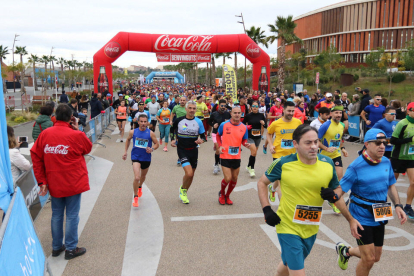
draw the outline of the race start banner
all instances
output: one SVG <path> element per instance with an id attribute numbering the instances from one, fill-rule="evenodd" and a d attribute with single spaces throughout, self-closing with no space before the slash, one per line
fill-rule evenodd
<path id="1" fill-rule="evenodd" d="M 234 103 L 237 101 L 237 80 L 236 75 L 234 70 L 230 65 L 224 64 L 223 67 L 224 73 L 224 77 L 225 75 L 224 81 L 226 88 L 226 93 L 227 95 L 231 95 L 232 98 Z"/>

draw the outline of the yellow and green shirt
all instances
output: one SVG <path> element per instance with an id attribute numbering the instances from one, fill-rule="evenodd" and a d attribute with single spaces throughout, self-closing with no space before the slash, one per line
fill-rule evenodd
<path id="1" fill-rule="evenodd" d="M 333 159 L 341 156 L 340 146 L 344 129 L 344 127 L 342 123 L 336 123 L 335 121 L 329 120 L 322 124 L 318 132 L 318 137 L 323 145 L 327 147 L 333 147 L 337 148 L 333 153 L 323 150 L 322 149 L 320 153 Z"/>
<path id="2" fill-rule="evenodd" d="M 279 158 L 297 152 L 293 145 L 293 140 L 292 138 L 294 130 L 300 125 L 302 124 L 300 120 L 296 118 L 292 118 L 291 122 L 286 122 L 281 118 L 271 123 L 267 130 L 269 134 L 275 134 L 275 139 L 273 143 L 275 147 L 275 154 L 272 154 L 273 158 Z"/>

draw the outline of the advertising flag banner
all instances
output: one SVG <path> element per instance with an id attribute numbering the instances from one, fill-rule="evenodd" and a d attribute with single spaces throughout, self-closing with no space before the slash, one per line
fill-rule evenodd
<path id="1" fill-rule="evenodd" d="M 224 75 L 225 77 L 224 82 L 226 89 L 226 94 L 231 96 L 233 100 L 233 102 L 236 102 L 237 100 L 237 82 L 236 75 L 234 69 L 229 65 L 225 64 L 223 65 Z"/>

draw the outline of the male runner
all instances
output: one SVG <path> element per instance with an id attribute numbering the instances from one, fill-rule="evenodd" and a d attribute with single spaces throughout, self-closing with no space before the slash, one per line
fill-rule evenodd
<path id="1" fill-rule="evenodd" d="M 404 210 L 407 215 L 409 219 L 414 219 L 414 212 L 411 206 L 414 196 L 414 101 L 407 106 L 407 114 L 406 118 L 400 121 L 396 126 L 394 131 L 392 135 L 391 142 L 394 146 L 393 150 L 391 154 L 391 162 L 395 176 L 398 178 L 399 173 L 407 172 L 408 180 L 409 178 L 410 185 L 407 190 L 407 196 L 406 205 L 404 206 Z"/>
<path id="2" fill-rule="evenodd" d="M 224 177 L 221 183 L 221 189 L 219 193 L 219 197 L 218 201 L 222 205 L 226 204 L 231 205 L 234 203 L 230 200 L 229 196 L 235 187 L 236 186 L 241 163 L 241 153 L 240 146 L 242 145 L 249 149 L 250 143 L 247 143 L 248 135 L 247 127 L 240 121 L 242 113 L 240 107 L 236 106 L 231 110 L 231 120 L 221 123 L 216 136 L 220 154 L 222 168 Z M 228 185 L 227 193 L 224 191 Z"/>
<path id="3" fill-rule="evenodd" d="M 387 139 L 391 139 L 394 130 L 395 130 L 397 123 L 397 121 L 395 121 L 396 110 L 395 109 L 391 107 L 387 107 L 384 114 L 385 118 L 382 119 L 377 122 L 373 127 L 374 128 L 381 129 L 386 134 L 387 138 Z M 393 147 L 390 143 L 386 147 L 384 155 L 386 157 L 389 159 L 391 158 L 391 154 Z"/>
<path id="4" fill-rule="evenodd" d="M 174 123 L 170 131 L 171 133 L 171 147 L 177 147 L 177 153 L 182 167 L 183 167 L 185 174 L 183 178 L 183 183 L 179 190 L 180 191 L 179 198 L 185 204 L 190 204 L 187 196 L 187 192 L 192 183 L 195 171 L 197 167 L 198 159 L 198 150 L 197 145 L 202 144 L 205 140 L 205 132 L 202 121 L 195 117 L 196 107 L 196 101 L 188 101 L 186 104 L 186 116 L 177 119 Z M 178 138 L 178 144 L 175 143 Z"/>
<path id="5" fill-rule="evenodd" d="M 182 96 L 181 98 L 180 96 L 179 104 L 175 105 L 173 109 L 172 109 L 170 121 L 171 126 L 172 126 L 176 119 L 182 117 L 186 115 L 186 101 L 187 101 L 186 97 Z M 179 158 L 177 161 L 177 166 L 181 166 L 181 162 Z"/>
<path id="6" fill-rule="evenodd" d="M 321 154 L 330 157 L 333 161 L 335 165 L 335 169 L 339 180 L 341 180 L 343 176 L 343 165 L 342 160 L 341 153 L 346 157 L 348 157 L 348 153 L 343 145 L 343 141 L 342 138 L 344 130 L 344 126 L 341 122 L 342 113 L 344 109 L 342 105 L 331 107 L 331 120 L 326 122 L 320 127 L 318 135 L 320 142 L 319 146 L 321 149 Z M 329 203 L 333 210 L 336 214 L 340 214 L 339 209 L 333 203 Z"/>
<path id="7" fill-rule="evenodd" d="M 144 110 L 144 102 L 139 102 L 138 105 L 138 111 L 136 112 L 133 120 L 134 126 L 133 128 L 135 129 L 139 127 L 138 123 L 138 119 L 141 114 L 142 116 L 142 114 L 147 116 L 149 121 L 150 116 L 149 112 L 146 110 Z"/>
<path id="8" fill-rule="evenodd" d="M 296 150 L 293 144 L 292 136 L 295 129 L 302 124 L 300 120 L 293 117 L 295 109 L 295 105 L 292 101 L 287 101 L 284 105 L 284 113 L 283 117 L 273 122 L 267 129 L 267 140 L 270 145 L 270 151 L 272 154 L 273 160 L 283 157 L 296 152 Z M 275 200 L 275 196 L 276 188 L 279 184 L 278 180 L 274 185 L 269 185 L 269 197 L 272 202 L 276 201 Z M 275 138 L 272 143 L 272 135 L 275 134 Z"/>
<path id="9" fill-rule="evenodd" d="M 150 101 L 147 105 L 148 110 L 150 114 L 150 124 L 149 128 L 154 132 L 155 132 L 156 125 L 157 123 L 156 114 L 157 114 L 159 109 L 161 108 L 158 102 L 156 102 L 156 97 L 157 96 L 153 95 L 151 97 L 151 103 Z"/>
<path id="10" fill-rule="evenodd" d="M 375 262 L 379 261 L 381 256 L 384 238 L 385 226 L 389 219 L 393 219 L 393 211 L 390 203 L 387 202 L 387 194 L 395 206 L 395 213 L 403 225 L 406 222 L 407 218 L 399 198 L 398 192 L 395 186 L 396 180 L 392 171 L 391 163 L 388 158 L 383 158 L 385 148 L 388 143 L 385 132 L 379 129 L 372 128 L 366 132 L 364 139 L 364 144 L 366 148 L 359 157 L 350 164 L 338 188 L 333 191 L 326 190 L 320 193 L 334 193 L 340 197 L 351 189 L 349 210 L 342 202 L 338 202 L 337 206 L 350 224 L 351 233 L 357 240 L 358 248 L 348 248 L 341 242 L 337 243 L 336 248 L 338 256 L 338 264 L 344 271 L 348 266 L 348 261 L 351 256 L 355 256 L 360 258 L 356 268 L 356 276 L 364 276 L 368 275 Z"/>
<path id="11" fill-rule="evenodd" d="M 219 126 L 225 121 L 230 119 L 231 117 L 230 113 L 227 111 L 226 104 L 226 100 L 222 99 L 220 101 L 219 99 L 218 107 L 217 111 L 213 112 L 210 117 L 209 119 L 209 123 L 213 128 L 212 135 L 212 139 L 214 144 L 215 154 L 215 163 L 213 171 L 213 174 L 217 175 L 220 171 L 220 157 L 219 146 L 216 138 Z"/>
<path id="12" fill-rule="evenodd" d="M 157 139 L 155 135 L 151 130 L 147 128 L 148 124 L 148 116 L 145 114 L 140 114 L 138 120 L 139 128 L 130 131 L 125 146 L 125 151 L 122 157 L 125 161 L 127 157 L 127 151 L 129 147 L 131 139 L 133 141 L 133 145 L 131 153 L 131 158 L 133 167 L 134 175 L 133 187 L 134 195 L 133 207 L 139 207 L 138 198 L 142 196 L 142 185 L 144 182 L 151 163 L 151 153 L 159 147 Z"/>
<path id="13" fill-rule="evenodd" d="M 315 127 L 319 132 L 319 130 L 323 123 L 324 123 L 330 118 L 331 110 L 326 107 L 321 107 L 319 110 L 319 115 L 317 119 L 313 120 L 310 124 L 310 126 Z"/>
<path id="14" fill-rule="evenodd" d="M 307 125 L 300 125 L 294 130 L 292 138 L 294 147 L 297 152 L 280 158 L 274 161 L 257 183 L 259 199 L 263 209 L 266 223 L 271 226 L 275 227 L 281 247 L 281 256 L 282 260 L 278 265 L 276 275 L 305 275 L 304 261 L 310 252 L 315 241 L 321 219 L 323 199 L 320 194 L 321 188 L 336 188 L 339 184 L 332 160 L 318 154 L 318 135 L 316 129 Z M 281 197 L 279 207 L 276 214 L 271 208 L 267 195 L 268 185 L 279 179 L 283 196 Z"/>

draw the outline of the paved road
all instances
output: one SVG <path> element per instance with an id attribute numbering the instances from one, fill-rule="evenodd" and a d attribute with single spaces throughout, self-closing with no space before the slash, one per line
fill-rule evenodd
<path id="1" fill-rule="evenodd" d="M 259 152 L 256 167 L 257 177 L 252 179 L 244 168 L 248 161 L 249 151 L 244 148 L 242 154 L 242 168 L 237 186 L 232 195 L 234 206 L 220 206 L 217 197 L 222 175 L 212 175 L 214 155 L 211 140 L 200 147 L 199 163 L 192 186 L 188 193 L 190 205 L 183 205 L 177 196 L 183 175 L 182 168 L 176 166 L 177 154 L 171 147 L 166 154 L 160 149 L 154 152 L 143 195 L 138 208 L 132 208 L 132 182 L 133 178 L 131 162 L 121 160 L 125 144 L 116 142 L 116 131 L 110 139 L 104 138 L 103 142 L 107 147 L 95 146 L 92 154 L 97 158 L 88 162 L 91 190 L 83 194 L 79 245 L 87 248 L 87 253 L 83 256 L 67 262 L 62 258 L 49 258 L 54 275 L 236 275 L 274 275 L 276 267 L 280 259 L 280 248 L 274 228 L 267 226 L 264 221 L 256 190 L 256 182 L 271 163 L 272 157 Z M 336 263 L 337 257 L 334 248 L 336 242 L 341 241 L 356 246 L 355 239 L 351 236 L 348 224 L 343 217 L 334 215 L 329 206 L 325 204 L 322 222 L 316 243 L 306 262 L 307 275 L 354 275 L 357 259 L 350 259 L 348 271 L 341 271 Z M 412 220 L 402 227 L 394 219 L 386 227 L 386 237 L 383 256 L 380 263 L 374 266 L 371 275 L 413 275 L 413 267 L 407 256 L 414 254 L 414 229 Z M 35 223 L 41 241 L 47 255 L 51 254 L 51 242 L 50 223 L 51 213 L 50 204 L 47 205 Z M 351 156 L 344 159 L 346 168 L 356 156 L 356 152 L 361 146 L 347 143 L 346 146 Z M 397 183 L 397 188 L 403 198 L 408 186 L 407 177 L 402 177 Z"/>

